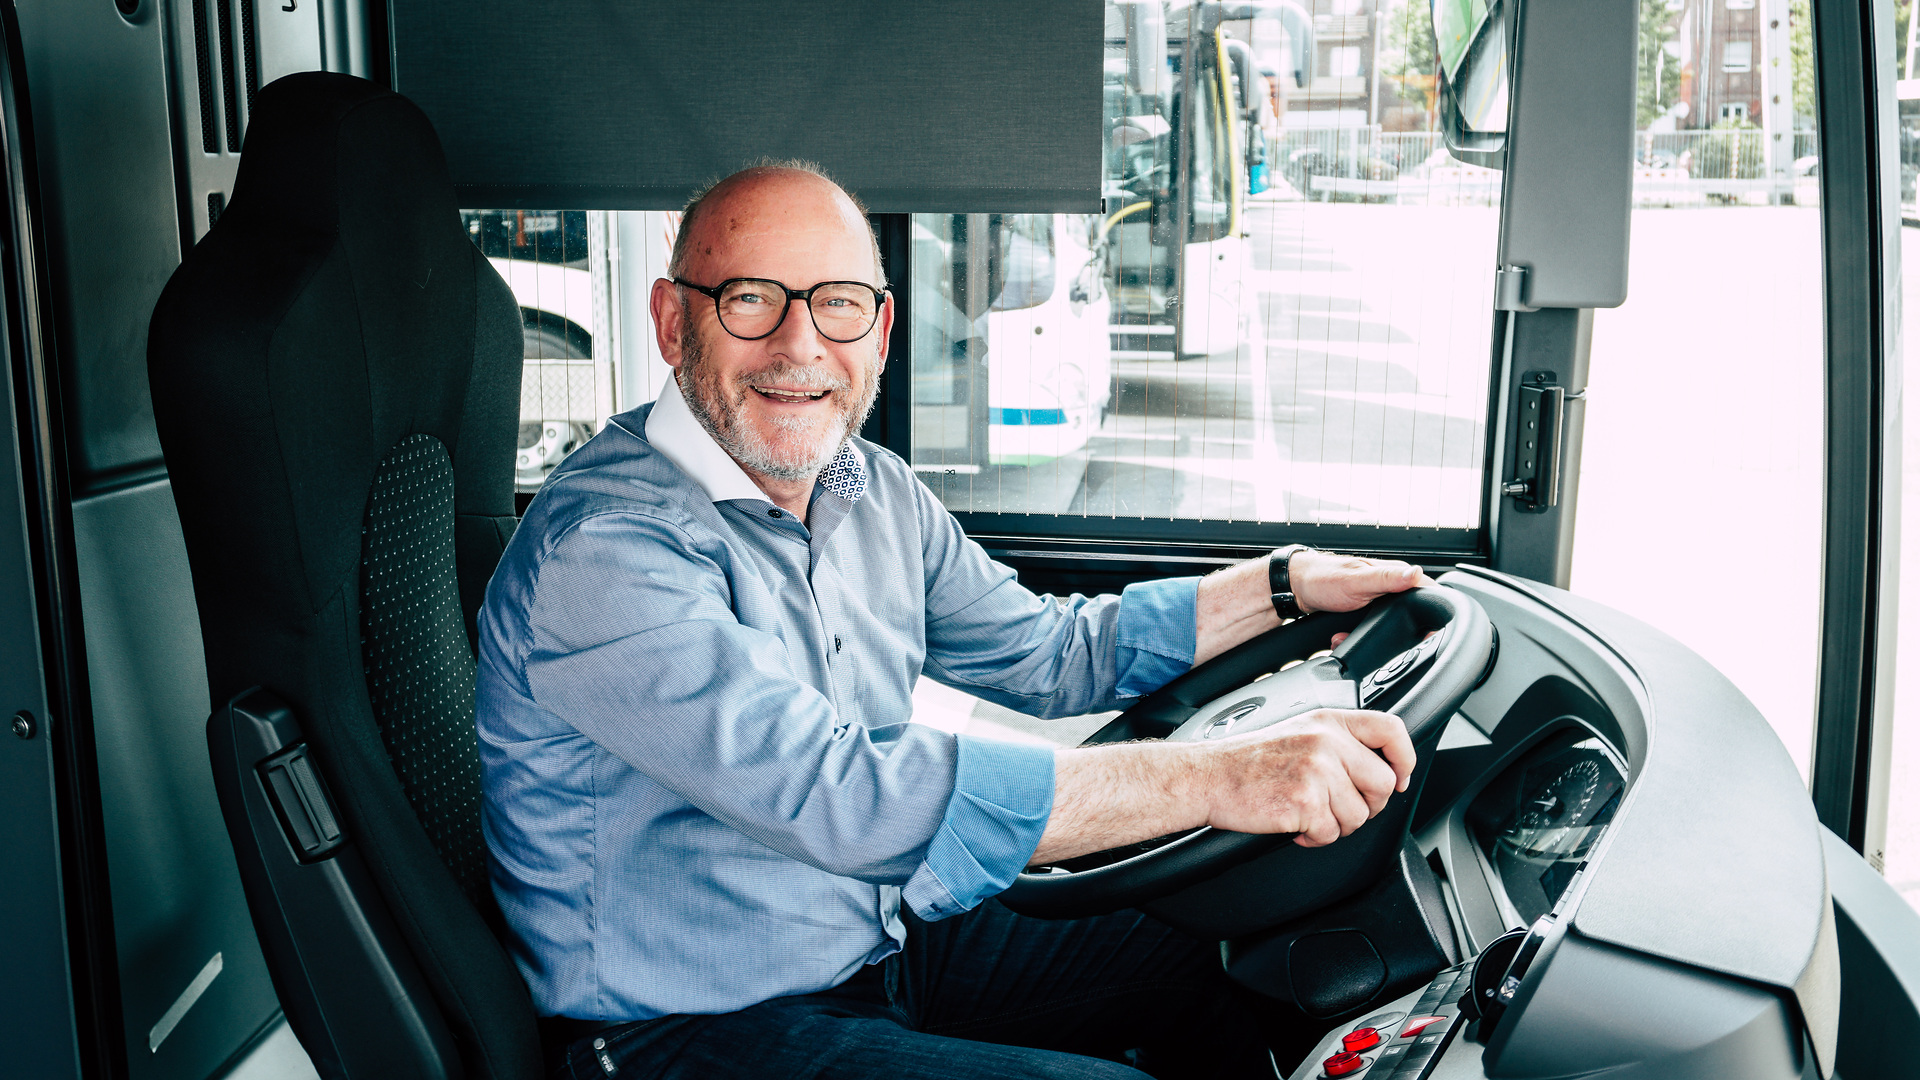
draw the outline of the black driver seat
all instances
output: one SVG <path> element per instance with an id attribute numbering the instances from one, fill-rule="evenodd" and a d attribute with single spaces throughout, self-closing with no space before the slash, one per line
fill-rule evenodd
<path id="1" fill-rule="evenodd" d="M 485 585 L 513 527 L 512 483 L 522 364 L 522 328 L 515 298 L 463 230 L 443 156 L 425 116 L 408 101 L 371 83 L 336 74 L 299 73 L 260 90 L 231 205 L 173 275 L 152 317 L 148 358 L 154 407 L 193 572 L 214 713 L 208 724 L 215 778 L 257 932 L 288 1020 L 323 1076 L 527 1078 L 540 1075 L 540 1045 L 528 991 L 498 939 L 481 831 L 471 628 Z"/>

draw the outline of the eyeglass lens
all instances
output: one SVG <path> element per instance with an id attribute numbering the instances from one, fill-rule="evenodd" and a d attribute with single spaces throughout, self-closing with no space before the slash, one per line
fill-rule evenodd
<path id="1" fill-rule="evenodd" d="M 717 301 L 717 310 L 724 328 L 735 336 L 748 339 L 763 337 L 780 325 L 788 306 L 787 290 L 778 282 L 748 279 L 727 283 Z M 857 283 L 824 283 L 811 292 L 809 307 L 816 327 L 824 337 L 837 342 L 851 342 L 864 336 L 873 326 L 878 310 L 876 295 L 870 287 Z"/>

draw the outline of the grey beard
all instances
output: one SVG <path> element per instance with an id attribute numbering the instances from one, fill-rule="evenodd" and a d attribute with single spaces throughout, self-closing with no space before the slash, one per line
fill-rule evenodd
<path id="1" fill-rule="evenodd" d="M 854 431 L 860 430 L 875 404 L 879 379 L 877 343 L 871 377 L 854 406 L 842 410 L 843 424 L 823 434 L 808 447 L 777 447 L 740 419 L 746 395 L 755 391 L 743 384 L 730 400 L 716 373 L 707 367 L 704 346 L 692 325 L 685 325 L 681 335 L 682 362 L 674 374 L 685 401 L 697 421 L 722 449 L 748 470 L 775 481 L 800 481 L 814 478 L 835 459 Z M 810 389 L 844 390 L 851 388 L 809 366 L 782 366 L 759 373 Z M 775 419 L 774 423 L 786 433 L 803 436 L 812 425 L 804 419 L 792 417 Z"/>

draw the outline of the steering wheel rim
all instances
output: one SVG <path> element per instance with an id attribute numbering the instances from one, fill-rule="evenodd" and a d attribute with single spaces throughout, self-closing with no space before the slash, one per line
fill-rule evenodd
<path id="1" fill-rule="evenodd" d="M 1425 586 L 1383 597 L 1360 611 L 1315 613 L 1258 636 L 1198 666 L 1145 697 L 1086 740 L 1082 745 L 1145 739 L 1198 739 L 1256 729 L 1320 707 L 1383 708 L 1401 717 L 1419 754 L 1413 781 L 1364 827 L 1323 851 L 1344 846 L 1357 855 L 1352 892 L 1372 882 L 1398 849 L 1407 817 L 1445 722 L 1491 669 L 1495 632 L 1485 613 L 1470 596 L 1443 586 Z M 1290 848 L 1294 834 L 1245 834 L 1204 827 L 1180 836 L 1087 857 L 1099 864 L 1071 870 L 1021 874 L 998 899 L 1016 913 L 1045 918 L 1083 917 L 1149 904 L 1210 880 L 1245 862 Z M 1357 700 L 1333 700 L 1340 691 L 1313 689 L 1309 701 L 1299 700 L 1305 685 L 1340 682 L 1327 677 L 1329 668 L 1367 677 L 1412 654 L 1381 688 L 1359 678 L 1347 683 Z M 1324 658 L 1308 659 L 1343 630 L 1350 636 Z"/>

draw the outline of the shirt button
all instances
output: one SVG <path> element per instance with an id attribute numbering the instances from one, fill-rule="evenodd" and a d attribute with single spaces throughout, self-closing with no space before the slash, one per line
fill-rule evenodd
<path id="1" fill-rule="evenodd" d="M 774 518 L 780 518 L 783 516 L 783 512 L 777 508 L 769 510 L 769 515 Z"/>
<path id="2" fill-rule="evenodd" d="M 836 654 L 842 651 L 842 640 L 840 636 L 836 635 L 834 638 L 834 647 Z"/>

